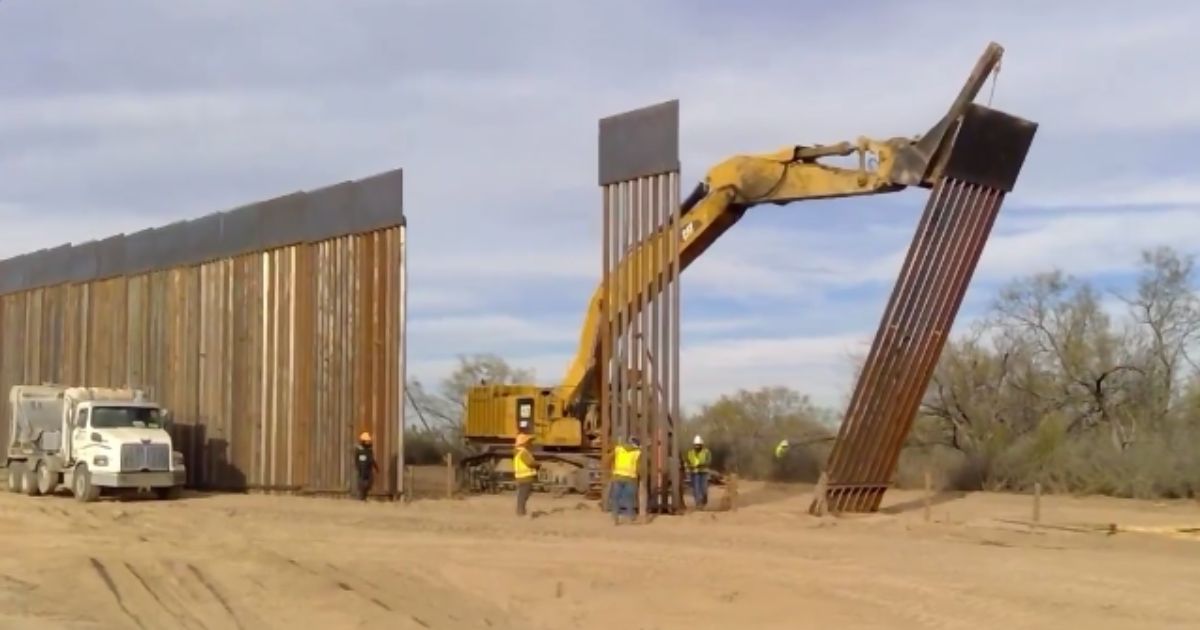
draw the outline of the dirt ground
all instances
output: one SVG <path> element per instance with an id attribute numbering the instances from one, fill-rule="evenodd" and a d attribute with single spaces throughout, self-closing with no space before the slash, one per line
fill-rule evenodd
<path id="1" fill-rule="evenodd" d="M 892 491 L 884 514 L 820 519 L 806 515 L 809 489 L 743 485 L 738 511 L 658 518 L 647 524 L 616 527 L 589 502 L 535 495 L 536 519 L 517 520 L 511 495 L 417 501 L 408 505 L 260 495 L 189 495 L 177 502 L 109 501 L 84 506 L 67 497 L 0 496 L 0 629 L 104 628 L 181 629 L 350 628 L 481 629 L 526 628 L 839 628 L 1196 628 L 1200 622 L 1200 537 L 1120 531 L 1129 526 L 1200 526 L 1200 507 L 1191 502 L 1161 503 L 1051 497 L 1043 499 L 1042 522 L 1057 528 L 1030 529 L 1030 497 L 980 494 L 938 496 L 927 524 L 918 493 Z"/>

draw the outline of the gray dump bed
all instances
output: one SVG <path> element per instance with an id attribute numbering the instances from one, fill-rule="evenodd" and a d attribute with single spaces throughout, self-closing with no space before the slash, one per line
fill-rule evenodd
<path id="1" fill-rule="evenodd" d="M 21 450 L 59 451 L 61 443 L 61 422 L 65 388 L 50 386 L 17 386 L 10 391 L 9 402 L 12 408 L 9 449 Z"/>

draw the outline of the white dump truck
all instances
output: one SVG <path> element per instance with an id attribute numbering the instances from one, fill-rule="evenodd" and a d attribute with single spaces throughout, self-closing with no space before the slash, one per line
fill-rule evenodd
<path id="1" fill-rule="evenodd" d="M 11 408 L 9 440 L 6 456 L 8 490 L 33 496 L 54 493 L 60 485 L 68 487 L 77 499 L 84 502 L 95 501 L 104 489 L 152 490 L 160 499 L 173 499 L 179 496 L 187 477 L 182 454 L 174 450 L 171 437 L 166 429 L 167 413 L 156 403 L 147 399 L 141 390 L 82 387 L 20 385 L 12 388 L 9 397 Z"/>

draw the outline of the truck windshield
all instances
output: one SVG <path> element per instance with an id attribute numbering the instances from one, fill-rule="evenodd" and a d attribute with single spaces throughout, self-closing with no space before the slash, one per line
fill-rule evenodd
<path id="1" fill-rule="evenodd" d="M 91 417 L 91 427 L 96 428 L 162 428 L 162 424 L 159 410 L 155 408 L 137 407 L 106 407 L 93 407 Z"/>

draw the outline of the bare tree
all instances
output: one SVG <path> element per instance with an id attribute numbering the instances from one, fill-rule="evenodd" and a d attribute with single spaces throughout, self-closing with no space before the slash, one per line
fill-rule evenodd
<path id="1" fill-rule="evenodd" d="M 1097 291 L 1089 284 L 1054 271 L 1013 282 L 1001 292 L 994 309 L 993 323 L 1000 331 L 1001 351 L 1007 353 L 1028 352 L 1033 359 L 1032 367 L 1040 373 L 1056 375 L 1050 387 L 1026 388 L 1027 393 L 1042 400 L 1042 408 L 1061 410 L 1069 416 L 1067 433 L 1083 431 L 1099 426 L 1108 427 L 1115 448 L 1123 450 L 1136 440 L 1138 417 L 1131 410 L 1130 385 L 1145 374 L 1126 335 L 1114 331 L 1110 318 L 1103 308 Z"/>
<path id="2" fill-rule="evenodd" d="M 1200 301 L 1193 289 L 1195 278 L 1193 256 L 1184 256 L 1166 246 L 1141 253 L 1141 270 L 1134 295 L 1121 297 L 1128 306 L 1137 328 L 1137 351 L 1144 356 L 1147 386 L 1145 394 L 1148 417 L 1155 423 L 1166 422 L 1185 382 L 1188 367 L 1197 368 L 1189 353 L 1200 339 Z"/>
<path id="3" fill-rule="evenodd" d="M 458 357 L 458 367 L 440 382 L 437 392 L 431 392 L 417 378 L 409 381 L 409 404 L 429 431 L 456 432 L 460 429 L 465 411 L 467 391 L 473 386 L 483 384 L 502 384 L 525 383 L 532 381 L 533 371 L 511 367 L 502 357 L 490 353 Z"/>

